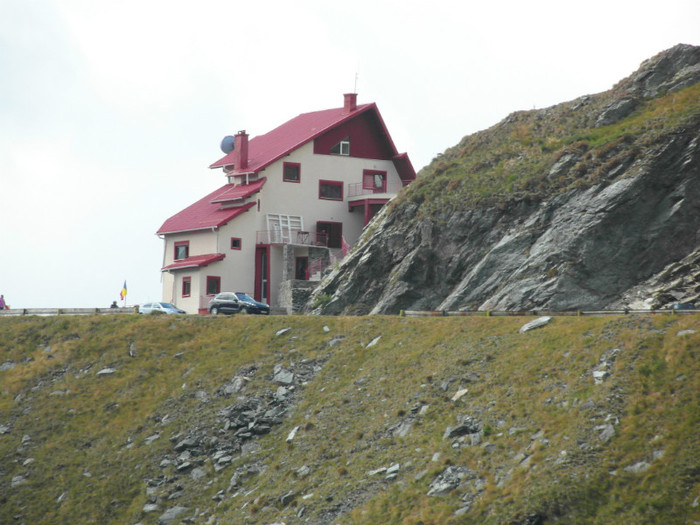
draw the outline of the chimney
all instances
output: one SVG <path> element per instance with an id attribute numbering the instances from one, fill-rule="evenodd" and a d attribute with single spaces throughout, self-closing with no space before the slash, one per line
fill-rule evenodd
<path id="1" fill-rule="evenodd" d="M 234 137 L 234 144 L 233 157 L 234 169 L 239 170 L 245 170 L 248 166 L 248 134 L 243 130 L 237 133 Z"/>
<path id="2" fill-rule="evenodd" d="M 357 93 L 348 93 L 344 95 L 344 112 L 349 113 L 357 109 Z"/>

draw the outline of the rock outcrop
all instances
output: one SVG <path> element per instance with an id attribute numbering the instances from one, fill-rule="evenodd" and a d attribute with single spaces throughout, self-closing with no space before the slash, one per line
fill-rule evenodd
<path id="1" fill-rule="evenodd" d="M 325 314 L 397 313 L 401 310 L 581 310 L 637 307 L 660 308 L 675 302 L 694 302 L 700 299 L 700 283 L 696 266 L 700 245 L 700 102 L 697 87 L 700 76 L 700 47 L 679 45 L 644 62 L 638 71 L 607 92 L 582 98 L 546 109 L 513 114 L 493 128 L 466 138 L 427 167 L 412 186 L 371 223 L 351 255 L 320 284 L 305 309 Z M 494 193 L 480 201 L 473 198 L 493 174 L 510 173 L 518 187 L 508 192 Z M 468 169 L 484 174 L 481 179 L 473 178 Z M 458 192 L 466 186 L 465 197 L 460 203 Z M 554 152 L 549 144 L 566 144 Z"/>

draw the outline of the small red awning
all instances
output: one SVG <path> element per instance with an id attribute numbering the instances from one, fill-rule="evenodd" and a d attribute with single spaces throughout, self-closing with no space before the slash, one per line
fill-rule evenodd
<path id="1" fill-rule="evenodd" d="M 161 271 L 166 271 L 179 270 L 193 268 L 198 268 L 221 260 L 225 258 L 225 254 L 207 254 L 203 255 L 198 255 L 175 261 L 175 262 L 167 266 L 163 267 Z"/>
<path id="2" fill-rule="evenodd" d="M 260 190 L 266 181 L 265 177 L 260 179 L 249 184 L 232 186 L 228 186 L 225 191 L 215 196 L 210 202 L 213 203 L 220 203 L 232 201 L 242 200 L 247 198 Z"/>

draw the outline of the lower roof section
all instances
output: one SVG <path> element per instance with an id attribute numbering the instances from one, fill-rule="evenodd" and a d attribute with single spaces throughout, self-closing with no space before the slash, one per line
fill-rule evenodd
<path id="1" fill-rule="evenodd" d="M 222 226 L 255 205 L 255 201 L 240 206 L 232 207 L 222 207 L 219 202 L 212 202 L 216 197 L 227 191 L 227 185 L 206 196 L 167 220 L 156 233 L 161 234 L 169 234 L 208 229 L 213 229 Z"/>
<path id="2" fill-rule="evenodd" d="M 162 268 L 161 271 L 169 271 L 189 269 L 202 267 L 225 258 L 225 254 L 220 254 L 208 254 L 192 256 L 187 258 L 178 260 L 173 263 Z"/>

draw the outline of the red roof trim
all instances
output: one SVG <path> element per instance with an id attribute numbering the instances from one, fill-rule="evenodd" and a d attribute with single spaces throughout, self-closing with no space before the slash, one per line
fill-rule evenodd
<path id="1" fill-rule="evenodd" d="M 401 179 L 405 186 L 410 182 L 416 179 L 416 173 L 414 168 L 406 152 L 395 156 L 394 155 L 393 162 Z"/>
<path id="2" fill-rule="evenodd" d="M 182 269 L 197 268 L 202 267 L 225 258 L 225 254 L 207 254 L 203 255 L 200 255 L 189 257 L 185 259 L 179 260 L 169 265 L 162 268 L 161 271 L 184 270 Z"/>

